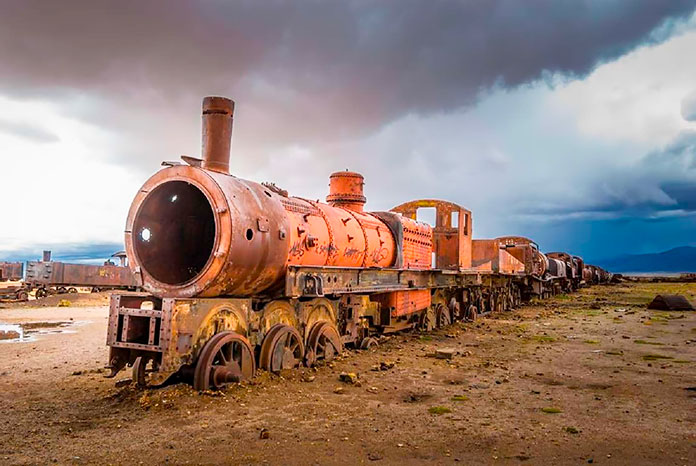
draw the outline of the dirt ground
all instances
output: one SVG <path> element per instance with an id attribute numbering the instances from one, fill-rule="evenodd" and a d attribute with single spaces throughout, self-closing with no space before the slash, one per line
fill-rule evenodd
<path id="1" fill-rule="evenodd" d="M 295 370 L 281 377 L 261 373 L 253 382 L 213 394 L 198 394 L 185 385 L 139 391 L 129 386 L 116 388 L 113 380 L 103 378 L 107 308 L 86 298 L 68 307 L 11 306 L 0 310 L 1 323 L 61 321 L 60 333 L 28 334 L 29 342 L 0 342 L 0 464 L 166 464 L 363 464 L 453 464 L 696 464 L 696 312 L 654 312 L 644 306 L 658 292 L 681 293 L 694 300 L 696 284 L 625 284 L 584 289 L 575 294 L 527 306 L 515 312 L 481 318 L 476 323 L 458 324 L 429 334 L 409 333 L 383 339 L 378 349 L 351 353 L 318 370 Z M 431 354 L 446 347 L 458 351 L 452 360 L 435 359 Z M 339 381 L 342 371 L 358 374 L 359 386 Z"/>

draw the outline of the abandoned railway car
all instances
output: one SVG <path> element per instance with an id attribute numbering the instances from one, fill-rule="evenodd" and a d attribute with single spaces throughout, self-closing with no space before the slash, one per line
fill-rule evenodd
<path id="1" fill-rule="evenodd" d="M 27 291 L 35 290 L 36 297 L 41 298 L 52 294 L 77 293 L 79 287 L 88 287 L 94 292 L 113 289 L 130 290 L 137 290 L 137 284 L 131 269 L 127 266 L 125 252 L 117 252 L 110 257 L 119 259 L 120 265 L 108 260 L 103 265 L 73 264 L 51 260 L 51 251 L 44 251 L 41 261 L 27 261 L 25 287 Z"/>
<path id="2" fill-rule="evenodd" d="M 212 389 L 252 377 L 258 367 L 273 372 L 333 359 L 346 346 L 365 349 L 376 342 L 374 335 L 412 328 L 430 329 L 488 312 L 512 309 L 530 296 L 544 296 L 558 291 L 557 279 L 566 277 L 567 265 L 560 259 L 547 258 L 533 241 L 520 237 L 505 237 L 489 240 L 472 240 L 472 212 L 452 202 L 425 199 L 408 202 L 384 212 L 366 212 L 362 175 L 348 171 L 331 174 L 326 203 L 293 196 L 274 185 L 239 179 L 228 172 L 234 103 L 223 97 L 206 97 L 202 105 L 202 159 L 184 156 L 182 162 L 168 162 L 144 184 L 135 197 L 126 221 L 125 242 L 132 272 L 145 293 L 112 295 L 107 339 L 111 377 L 131 365 L 136 383 L 158 385 L 172 378 L 189 379 L 198 390 Z M 420 208 L 435 208 L 434 226 L 416 220 Z"/>
<path id="3" fill-rule="evenodd" d="M 23 279 L 24 271 L 24 264 L 21 262 L 0 262 L 0 282 L 11 281 L 18 281 Z"/>

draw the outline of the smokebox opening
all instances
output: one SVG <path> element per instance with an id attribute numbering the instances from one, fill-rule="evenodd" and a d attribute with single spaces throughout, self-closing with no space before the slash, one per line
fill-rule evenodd
<path id="1" fill-rule="evenodd" d="M 136 216 L 132 233 L 132 239 L 136 255 L 142 268 L 156 280 L 169 285 L 179 285 L 189 281 L 201 273 L 213 252 L 216 230 L 213 210 L 205 195 L 195 186 L 183 181 L 169 181 L 152 190 L 142 204 Z"/>

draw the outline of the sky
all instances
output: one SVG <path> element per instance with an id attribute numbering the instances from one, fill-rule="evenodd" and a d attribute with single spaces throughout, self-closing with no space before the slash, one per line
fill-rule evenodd
<path id="1" fill-rule="evenodd" d="M 224 95 L 237 102 L 230 169 L 235 176 L 258 181 L 272 181 L 297 196 L 324 199 L 330 172 L 347 169 L 363 173 L 369 210 L 384 210 L 414 198 L 445 198 L 472 210 L 475 238 L 517 234 L 534 238 L 544 251 L 565 250 L 593 260 L 629 253 L 648 253 L 696 243 L 696 15 L 696 1 L 606 0 L 379 1 L 74 1 L 54 2 L 6 0 L 0 7 L 0 185 L 4 194 L 0 219 L 0 259 L 35 259 L 43 249 L 53 249 L 55 258 L 82 260 L 104 257 L 123 246 L 123 231 L 129 205 L 141 184 L 160 168 L 160 161 L 200 155 L 200 103 L 205 95 Z"/>

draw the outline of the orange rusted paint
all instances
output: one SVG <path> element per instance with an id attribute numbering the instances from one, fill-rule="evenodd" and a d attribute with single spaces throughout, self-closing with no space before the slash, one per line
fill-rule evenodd
<path id="1" fill-rule="evenodd" d="M 388 267 L 394 264 L 396 256 L 394 237 L 385 223 L 371 214 L 328 205 L 322 203 L 299 198 L 290 197 L 282 200 L 289 224 L 290 244 L 287 265 L 320 265 L 354 267 Z"/>
<path id="2" fill-rule="evenodd" d="M 502 247 L 499 239 L 478 239 L 472 241 L 472 265 L 474 269 L 481 271 L 510 274 L 519 274 L 524 273 L 524 264 L 514 256 L 510 254 Z"/>
<path id="3" fill-rule="evenodd" d="M 433 230 L 429 225 L 402 216 L 401 222 L 403 226 L 403 262 L 402 267 L 408 269 L 430 269 L 432 264 L 433 240 Z"/>
<path id="4" fill-rule="evenodd" d="M 329 194 L 326 198 L 328 204 L 335 207 L 340 207 L 358 212 L 362 212 L 366 199 L 363 193 L 364 177 L 358 173 L 346 171 L 342 172 L 336 172 L 330 175 Z"/>
<path id="5" fill-rule="evenodd" d="M 508 253 L 517 259 L 523 266 L 519 272 L 541 277 L 546 270 L 546 261 L 535 242 L 528 238 L 519 236 L 505 236 L 498 238 L 501 248 L 505 249 Z"/>
<path id="6" fill-rule="evenodd" d="M 389 309 L 392 317 L 396 317 L 403 316 L 427 309 L 431 303 L 431 292 L 427 288 L 420 290 L 415 290 L 399 291 L 375 295 L 372 300 L 379 303 L 383 309 Z"/>
<path id="7" fill-rule="evenodd" d="M 389 227 L 373 214 L 354 211 L 300 198 L 282 196 L 260 184 L 192 166 L 174 166 L 160 171 L 146 182 L 134 200 L 127 222 L 126 245 L 135 272 L 142 277 L 143 286 L 147 291 L 169 297 L 245 296 L 271 289 L 283 276 L 288 265 L 363 267 L 390 267 L 396 262 L 396 245 Z"/>
<path id="8" fill-rule="evenodd" d="M 234 102 L 229 98 L 211 96 L 204 98 L 202 106 L 202 154 L 203 158 L 202 163 L 203 168 L 225 174 L 229 174 L 229 163 L 231 140 L 231 136 L 233 124 Z"/>
<path id="9" fill-rule="evenodd" d="M 419 208 L 436 208 L 436 224 L 433 230 L 433 251 L 435 255 L 435 267 L 439 269 L 459 270 L 471 268 L 471 254 L 472 216 L 470 211 L 452 202 L 430 199 L 419 199 L 402 204 L 393 208 L 391 212 L 397 212 L 408 218 L 417 220 L 417 212 Z"/>

